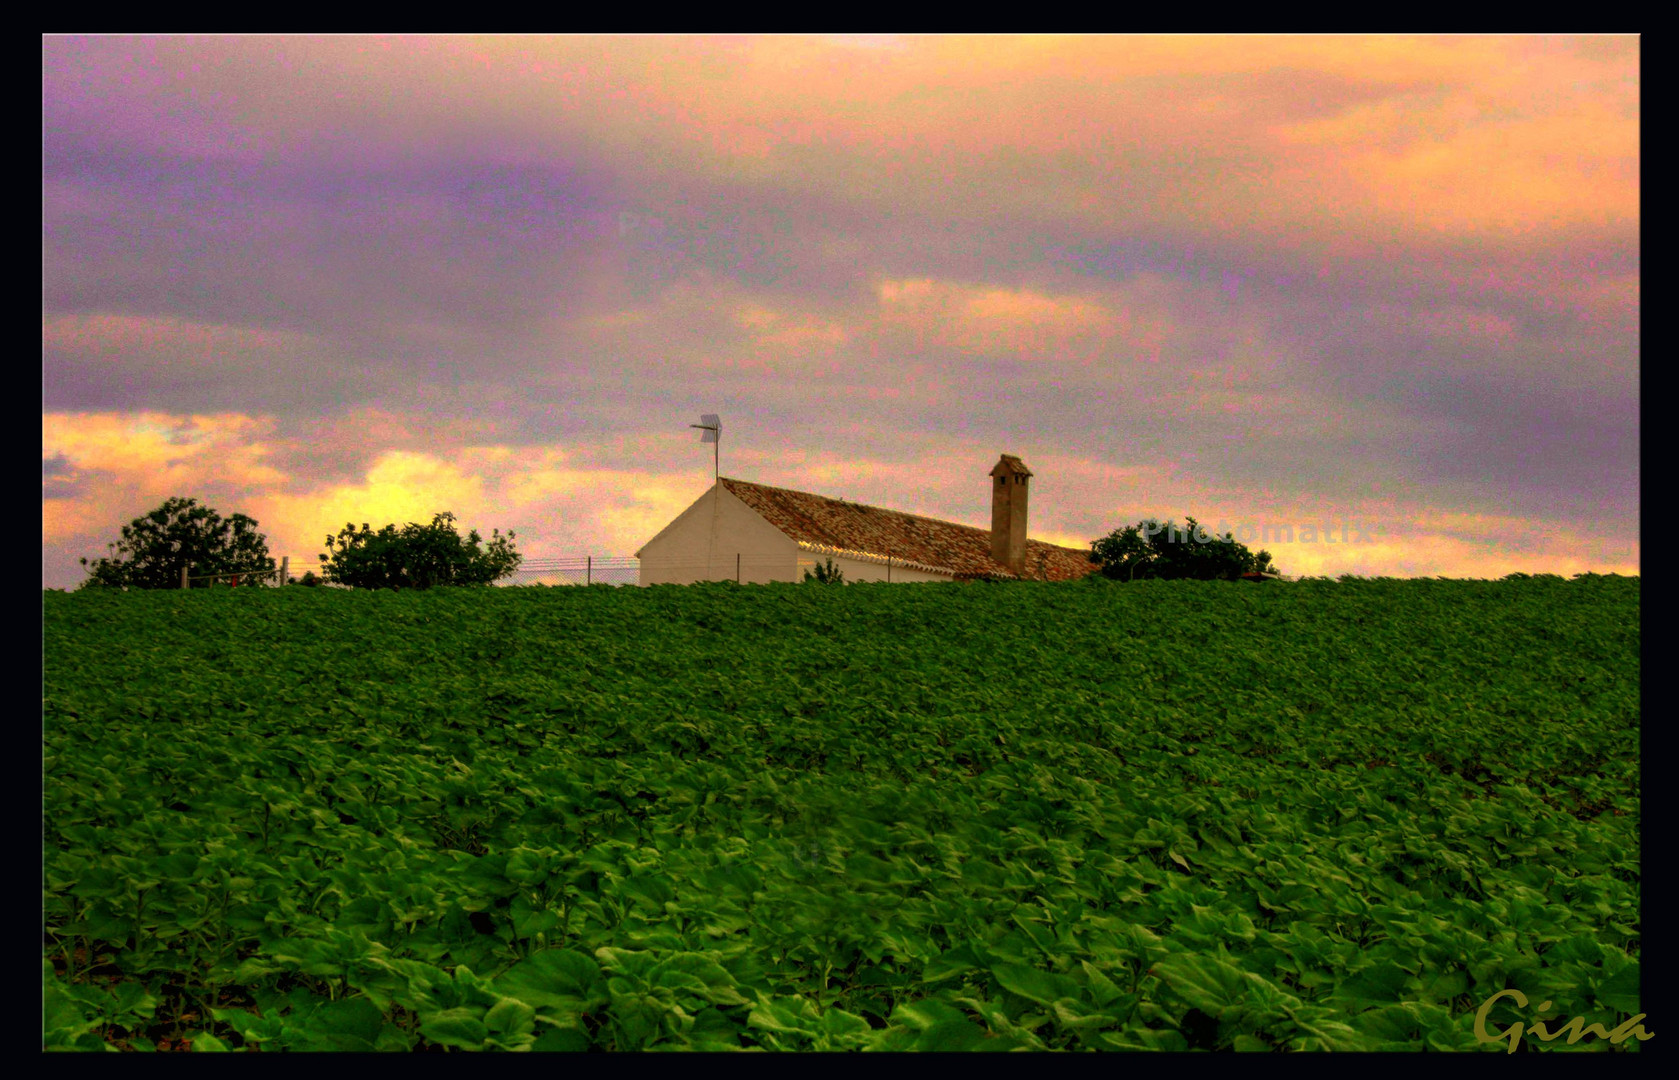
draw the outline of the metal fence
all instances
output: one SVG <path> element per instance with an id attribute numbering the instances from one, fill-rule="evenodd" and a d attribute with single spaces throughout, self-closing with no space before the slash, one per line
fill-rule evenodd
<path id="1" fill-rule="evenodd" d="M 817 560 L 808 552 L 793 565 L 781 555 L 719 555 L 709 563 L 689 563 L 663 559 L 647 565 L 635 557 L 593 556 L 523 560 L 517 570 L 494 583 L 499 586 L 640 585 L 643 571 L 651 572 L 656 580 L 731 580 L 744 584 L 786 580 L 790 568 L 796 575 L 813 568 Z M 349 587 L 325 580 L 326 570 L 317 558 L 281 557 L 274 571 L 202 575 L 183 572 L 181 587 L 208 581 L 209 585 L 268 586 L 301 583 L 306 575 L 313 575 L 314 582 L 329 588 Z M 879 559 L 882 580 L 893 581 L 893 561 Z M 909 564 L 911 569 L 919 569 L 919 564 Z"/>
<path id="2" fill-rule="evenodd" d="M 281 560 L 283 578 L 286 584 L 298 584 L 303 582 L 305 576 L 312 576 L 314 583 L 330 588 L 350 588 L 347 586 L 325 580 L 325 564 L 321 562 L 317 555 L 294 559 L 288 556 Z"/>
<path id="3" fill-rule="evenodd" d="M 513 574 L 495 583 L 502 586 L 519 585 L 637 585 L 639 580 L 639 561 L 633 557 L 587 556 L 569 558 L 525 559 Z"/>
<path id="4" fill-rule="evenodd" d="M 285 557 L 278 562 L 273 570 L 261 571 L 239 571 L 203 574 L 191 573 L 189 567 L 182 566 L 179 587 L 184 589 L 192 587 L 192 582 L 203 582 L 210 586 L 256 586 L 277 587 L 284 583 L 298 580 L 300 573 L 290 570 L 290 557 Z"/>
<path id="5" fill-rule="evenodd" d="M 586 556 L 571 558 L 525 559 L 513 574 L 494 583 L 499 586 L 520 585 L 637 585 L 639 581 L 639 561 L 633 557 Z M 324 566 L 316 559 L 296 559 L 282 557 L 273 571 L 208 574 L 192 574 L 183 568 L 181 588 L 189 587 L 189 583 L 207 582 L 211 585 L 276 587 L 282 583 L 298 585 L 308 573 L 324 587 L 343 588 L 349 587 L 326 581 Z"/>
<path id="6" fill-rule="evenodd" d="M 813 569 L 818 559 L 807 551 L 792 565 L 784 555 L 720 555 L 706 563 L 659 560 L 647 565 L 635 557 L 591 556 L 523 560 L 517 570 L 493 584 L 500 586 L 640 585 L 643 571 L 651 573 L 655 580 L 731 580 L 744 584 L 786 580 L 790 569 L 796 576 Z M 306 575 L 313 575 L 314 583 L 331 588 L 349 588 L 326 580 L 325 566 L 316 558 L 278 558 L 276 570 L 256 573 L 183 574 L 181 588 L 207 581 L 210 585 L 267 586 L 302 583 Z M 870 558 L 882 564 L 878 569 L 882 580 L 893 581 L 894 560 Z M 920 564 L 910 563 L 907 568 L 920 570 Z"/>
<path id="7" fill-rule="evenodd" d="M 209 574 L 191 574 L 186 566 L 181 569 L 179 588 L 186 589 L 192 587 L 190 582 L 206 582 L 210 586 L 222 585 L 231 586 L 275 586 L 279 584 L 281 576 L 281 570 L 263 571 L 244 571 Z"/>
<path id="8" fill-rule="evenodd" d="M 343 588 L 348 587 L 324 581 L 324 569 L 317 559 L 299 559 L 295 567 L 290 556 L 279 558 L 275 570 L 251 572 L 247 571 L 207 574 L 193 574 L 186 568 L 182 569 L 180 588 L 188 588 L 191 582 L 208 582 L 210 586 L 255 586 L 277 587 L 283 584 L 295 584 L 300 582 L 306 574 L 312 574 L 319 583 L 330 587 Z"/>

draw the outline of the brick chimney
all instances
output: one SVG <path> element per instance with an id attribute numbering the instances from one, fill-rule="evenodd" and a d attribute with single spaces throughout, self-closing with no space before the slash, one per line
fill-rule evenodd
<path id="1" fill-rule="evenodd" d="M 1005 565 L 1016 575 L 1024 576 L 1026 550 L 1029 479 L 1033 474 L 1017 456 L 1004 454 L 991 471 L 993 500 L 991 535 L 991 553 L 994 560 Z"/>

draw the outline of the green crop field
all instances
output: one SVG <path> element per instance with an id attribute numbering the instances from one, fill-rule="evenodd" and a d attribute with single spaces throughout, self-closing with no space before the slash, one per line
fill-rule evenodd
<path id="1" fill-rule="evenodd" d="M 1639 579 L 1590 576 L 1489 582 L 1432 580 L 484 589 L 397 593 L 313 589 L 44 593 L 43 1045 L 64 1048 L 236 1050 L 1462 1049 L 1486 1052 L 1635 1050 L 1639 1038 L 1542 1039 L 1513 1025 L 1624 1024 L 1640 1013 Z"/>

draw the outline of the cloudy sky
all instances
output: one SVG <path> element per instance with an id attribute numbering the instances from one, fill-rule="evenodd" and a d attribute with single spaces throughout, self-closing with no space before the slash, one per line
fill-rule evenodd
<path id="1" fill-rule="evenodd" d="M 990 467 L 1006 451 L 1034 469 L 1031 535 L 1075 547 L 1144 516 L 1195 518 L 1234 531 L 1314 524 L 1335 539 L 1266 544 L 1285 573 L 1496 577 L 1515 571 L 1639 573 L 1639 39 L 1634 37 L 426 38 L 50 38 L 43 39 L 43 587 L 73 586 L 123 524 L 177 494 L 257 518 L 274 554 L 309 563 L 345 522 L 401 523 L 451 509 L 465 527 L 515 529 L 527 557 L 630 555 L 711 485 L 712 452 L 687 425 L 722 414 L 722 474 L 988 527 Z"/>

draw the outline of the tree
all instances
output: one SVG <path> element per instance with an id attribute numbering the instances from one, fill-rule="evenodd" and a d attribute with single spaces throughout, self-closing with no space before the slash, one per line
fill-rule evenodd
<path id="1" fill-rule="evenodd" d="M 1235 580 L 1245 573 L 1277 573 L 1268 551 L 1252 553 L 1227 532 L 1222 538 L 1211 533 L 1189 516 L 1186 526 L 1162 525 L 1154 519 L 1116 530 L 1103 539 L 1091 542 L 1091 562 L 1099 565 L 1102 576 L 1115 580 L 1166 579 Z"/>
<path id="2" fill-rule="evenodd" d="M 822 565 L 815 565 L 814 572 L 808 568 L 804 573 L 804 581 L 828 584 L 844 584 L 843 571 L 834 565 L 831 558 L 827 558 Z"/>
<path id="3" fill-rule="evenodd" d="M 106 587 L 148 589 L 179 588 L 183 566 L 192 574 L 258 574 L 275 570 L 275 563 L 268 553 L 265 536 L 255 531 L 259 522 L 238 512 L 224 521 L 212 508 L 198 505 L 196 499 L 175 497 L 121 529 L 121 540 L 107 546 L 113 554 L 90 564 L 86 557 L 79 561 L 91 574 L 80 587 Z M 193 587 L 205 587 L 213 583 L 199 580 Z"/>
<path id="4" fill-rule="evenodd" d="M 365 522 L 358 530 L 348 522 L 339 535 L 325 538 L 332 555 L 319 555 L 328 581 L 358 588 L 423 589 L 436 586 L 487 585 L 511 574 L 523 560 L 512 544 L 516 534 L 511 531 L 503 538 L 497 529 L 486 548 L 476 529 L 463 541 L 454 527 L 455 516 L 449 512 L 436 513 L 429 527 L 411 522 L 399 530 L 393 523 L 374 533 Z"/>

